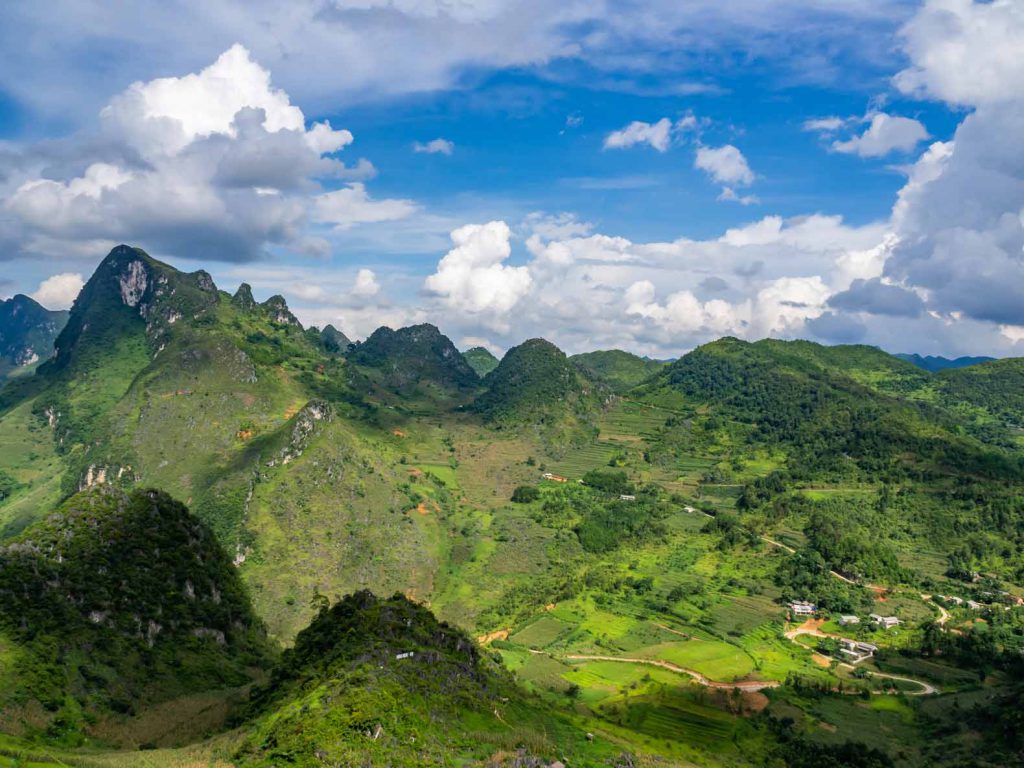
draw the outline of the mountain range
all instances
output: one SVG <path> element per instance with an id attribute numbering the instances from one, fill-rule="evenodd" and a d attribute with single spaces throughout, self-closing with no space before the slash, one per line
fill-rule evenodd
<path id="1" fill-rule="evenodd" d="M 55 760 L 128 759 L 144 746 L 159 766 L 189 759 L 238 765 L 804 765 L 908 765 L 1010 764 L 1023 747 L 1010 726 L 1020 683 L 1024 590 L 1024 362 L 1012 358 L 932 371 L 872 347 L 723 338 L 666 363 L 615 350 L 569 356 L 545 339 L 528 339 L 498 359 L 481 347 L 462 352 L 433 324 L 380 329 L 355 344 L 335 328 L 304 328 L 279 295 L 258 303 L 247 284 L 227 294 L 205 272 L 183 273 L 135 248 L 119 245 L 100 264 L 65 319 L 52 317 L 54 354 L 0 390 L 0 721 L 0 756 L 51 754 Z M 829 665 L 847 613 L 863 618 L 855 637 L 879 651 L 866 664 Z M 791 602 L 811 602 L 827 624 L 788 623 Z M 897 633 L 873 627 L 867 617 L 884 612 L 903 621 Z"/>

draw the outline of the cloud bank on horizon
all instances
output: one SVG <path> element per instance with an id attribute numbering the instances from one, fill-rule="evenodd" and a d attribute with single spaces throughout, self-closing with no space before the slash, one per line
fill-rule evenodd
<path id="1" fill-rule="evenodd" d="M 299 2 L 288 25 L 262 2 L 199 27 L 194 45 L 182 43 L 198 5 L 173 18 L 155 2 L 146 12 L 201 61 L 167 55 L 174 72 L 158 71 L 153 56 L 165 48 L 97 3 L 69 3 L 60 16 L 21 2 L 8 29 L 0 96 L 0 129 L 15 137 L 0 142 L 0 255 L 14 286 L 54 308 L 68 306 L 92 264 L 117 242 L 130 242 L 185 268 L 207 268 L 226 288 L 241 280 L 287 297 L 301 319 L 362 337 L 380 325 L 433 321 L 459 343 L 483 343 L 498 351 L 531 336 L 544 336 L 570 351 L 616 347 L 657 356 L 672 356 L 718 336 L 810 338 L 829 343 L 872 343 L 895 352 L 1024 355 L 1024 59 L 1024 6 L 1012 0 L 946 0 L 818 3 L 814 0 L 776 0 L 773 14 L 757 13 L 757 2 L 624 5 L 496 0 L 450 4 L 418 0 L 334 0 L 320 10 Z M 100 79 L 102 94 L 60 71 L 61 58 L 88 49 L 103 28 L 131 44 Z M 17 30 L 77 38 L 78 50 L 49 52 L 30 73 Z M 818 177 L 838 177 L 827 208 L 797 184 L 796 167 L 819 162 Z M 859 188 L 883 174 L 893 182 L 870 216 Z M 745 110 L 748 72 L 734 71 L 735 52 L 743 51 L 763 102 Z M 559 162 L 588 170 L 586 175 L 550 175 Z M 265 36 L 270 21 L 281 21 L 277 48 Z M 68 125 L 57 130 L 47 127 L 63 106 Z M 647 203 L 661 196 L 670 202 L 663 214 Z M 44 80 L 58 103 L 40 100 Z M 854 90 L 861 102 L 834 94 Z M 566 89 L 577 103 L 564 110 Z M 355 114 L 367 130 L 345 122 Z"/>

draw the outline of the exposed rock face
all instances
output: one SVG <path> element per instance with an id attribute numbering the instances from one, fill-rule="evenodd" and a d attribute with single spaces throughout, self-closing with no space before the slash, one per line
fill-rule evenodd
<path id="1" fill-rule="evenodd" d="M 107 345 L 123 335 L 132 322 L 129 318 L 133 314 L 144 322 L 146 335 L 155 353 L 167 344 L 173 324 L 202 317 L 218 304 L 219 295 L 209 274 L 201 271 L 186 275 L 152 258 L 140 249 L 121 244 L 111 251 L 85 285 L 56 344 L 58 367 L 67 364 L 86 338 L 100 345 Z"/>
<path id="2" fill-rule="evenodd" d="M 242 282 L 232 298 L 232 304 L 246 311 L 250 311 L 255 308 L 257 304 L 253 296 L 251 286 L 247 283 Z"/>
<path id="3" fill-rule="evenodd" d="M 302 328 L 298 320 L 291 312 L 288 307 L 285 299 L 279 295 L 274 295 L 261 305 L 268 313 L 272 321 L 279 324 L 296 326 Z"/>
<path id="4" fill-rule="evenodd" d="M 120 294 L 124 304 L 131 307 L 138 307 L 149 283 L 149 279 L 145 265 L 139 260 L 132 260 L 119 277 Z"/>
<path id="5" fill-rule="evenodd" d="M 268 466 L 274 466 L 278 464 L 287 464 L 300 456 L 317 430 L 320 422 L 329 422 L 333 419 L 334 413 L 332 406 L 325 400 L 312 400 L 296 414 L 291 436 L 288 444 L 284 447 L 276 458 L 268 462 Z"/>

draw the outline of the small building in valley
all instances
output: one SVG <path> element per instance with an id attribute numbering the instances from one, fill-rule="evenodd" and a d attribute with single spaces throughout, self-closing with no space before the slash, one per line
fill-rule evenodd
<path id="1" fill-rule="evenodd" d="M 547 472 L 542 475 L 543 479 L 555 482 L 564 483 L 568 482 L 568 478 L 549 472 Z"/>
<path id="2" fill-rule="evenodd" d="M 878 649 L 875 645 L 868 643 L 844 638 L 840 640 L 840 651 L 855 664 L 873 656 Z"/>
<path id="3" fill-rule="evenodd" d="M 855 615 L 841 615 L 838 620 L 838 624 L 842 626 L 852 625 L 860 623 L 860 619 Z"/>
<path id="4" fill-rule="evenodd" d="M 894 616 L 882 616 L 878 614 L 871 614 L 870 618 L 872 622 L 879 627 L 887 630 L 900 624 L 900 620 Z"/>
<path id="5" fill-rule="evenodd" d="M 813 616 L 817 611 L 816 605 L 812 603 L 804 601 L 794 601 L 789 603 L 789 607 L 793 614 L 797 616 Z"/>
<path id="6" fill-rule="evenodd" d="M 635 501 L 637 496 L 629 494 L 620 494 L 619 499 L 623 501 Z"/>
<path id="7" fill-rule="evenodd" d="M 966 602 L 968 610 L 974 611 L 978 611 L 982 610 L 985 606 L 983 604 L 973 600 L 967 600 Z"/>

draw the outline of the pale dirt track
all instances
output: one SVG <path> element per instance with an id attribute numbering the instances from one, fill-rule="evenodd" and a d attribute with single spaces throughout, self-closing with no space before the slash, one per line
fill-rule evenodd
<path id="1" fill-rule="evenodd" d="M 755 692 L 770 688 L 778 687 L 780 683 L 776 681 L 742 681 L 730 683 L 711 680 L 697 671 L 681 667 L 663 660 L 594 655 L 567 655 L 559 658 L 567 660 L 620 662 L 654 666 L 691 677 L 700 684 L 710 688 L 731 690 L 736 689 L 747 692 Z"/>

